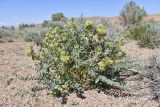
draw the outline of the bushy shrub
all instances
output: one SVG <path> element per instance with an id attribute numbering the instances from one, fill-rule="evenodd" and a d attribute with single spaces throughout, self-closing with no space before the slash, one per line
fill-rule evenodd
<path id="1" fill-rule="evenodd" d="M 19 25 L 19 29 L 22 30 L 25 28 L 26 28 L 30 25 L 26 24 L 23 23 Z"/>
<path id="2" fill-rule="evenodd" d="M 142 21 L 142 20 L 147 14 L 144 8 L 142 8 L 135 3 L 134 1 L 129 1 L 131 2 L 126 3 L 124 7 L 123 8 L 120 13 L 121 19 L 125 25 L 133 25 Z"/>
<path id="3" fill-rule="evenodd" d="M 92 21 L 80 21 L 80 23 L 71 22 L 63 27 L 61 28 L 57 27 L 50 30 L 46 35 L 42 42 L 40 50 L 38 52 L 33 49 L 33 46 L 30 46 L 30 49 L 27 55 L 31 55 L 36 64 L 37 64 L 39 77 L 38 79 L 43 83 L 48 85 L 48 89 L 50 90 L 52 94 L 57 96 L 60 95 L 66 95 L 71 92 L 75 91 L 78 95 L 82 95 L 85 89 L 89 89 L 93 86 L 101 86 L 105 85 L 112 86 L 119 88 L 124 88 L 124 86 L 119 83 L 119 74 L 122 69 L 124 64 L 126 63 L 122 61 L 126 54 L 122 51 L 120 47 L 124 44 L 124 38 L 119 39 L 114 41 L 112 38 L 106 36 L 106 31 L 103 25 L 99 24 L 95 26 Z"/>
<path id="4" fill-rule="evenodd" d="M 26 38 L 24 38 L 26 42 L 30 42 L 36 40 L 34 39 L 38 37 L 38 33 L 32 32 L 28 32 L 25 37 Z"/>
<path id="5" fill-rule="evenodd" d="M 58 27 L 62 28 L 65 24 L 64 22 L 60 21 L 56 21 L 48 23 L 48 27 L 49 27 L 53 28 Z"/>
<path id="6" fill-rule="evenodd" d="M 49 23 L 49 21 L 45 20 L 44 20 L 42 24 L 42 27 L 47 27 Z"/>
<path id="7" fill-rule="evenodd" d="M 124 36 L 124 32 L 125 30 L 124 26 L 123 26 L 119 24 L 111 24 L 108 26 L 106 26 L 107 32 L 107 36 L 111 36 L 110 37 L 119 39 L 120 38 L 123 36 Z"/>
<path id="8" fill-rule="evenodd" d="M 1 43 L 8 42 L 13 42 L 16 37 L 18 33 L 18 30 L 14 27 L 13 26 L 7 27 L 9 26 L 5 27 L 7 26 L 3 26 L 1 27 L 0 28 L 0 35 Z"/>
<path id="9" fill-rule="evenodd" d="M 152 48 L 159 47 L 160 45 L 160 23 L 150 22 L 144 22 L 140 23 L 131 27 L 126 33 L 127 36 L 131 37 L 136 40 L 137 40 L 139 45 L 142 47 L 147 47 Z"/>
<path id="10" fill-rule="evenodd" d="M 38 45 L 40 45 L 42 40 L 43 39 L 45 35 L 48 30 L 46 28 L 34 27 L 32 28 L 26 28 L 20 31 L 19 34 L 20 34 L 25 38 L 23 39 L 27 42 L 33 42 L 37 44 Z"/>
<path id="11" fill-rule="evenodd" d="M 14 42 L 14 40 L 10 38 L 10 39 L 7 40 L 7 42 Z"/>
<path id="12" fill-rule="evenodd" d="M 65 22 L 66 20 L 66 18 L 63 13 L 57 13 L 53 14 L 51 19 L 53 22 L 56 21 L 61 21 Z"/>
<path id="13" fill-rule="evenodd" d="M 25 36 L 25 38 L 24 38 L 26 42 L 33 42 L 37 44 L 38 45 L 40 45 L 42 40 L 43 40 L 44 37 L 46 33 L 46 31 L 42 31 L 40 32 L 28 32 Z"/>
<path id="14" fill-rule="evenodd" d="M 4 40 L 0 39 L 0 43 L 4 43 Z"/>
<path id="15" fill-rule="evenodd" d="M 1 39 L 3 37 L 12 37 L 12 35 L 8 30 L 0 29 L 0 35 Z"/>
<path id="16" fill-rule="evenodd" d="M 23 23 L 19 25 L 19 30 L 22 30 L 26 28 L 32 28 L 36 26 L 34 23 L 28 24 Z"/>

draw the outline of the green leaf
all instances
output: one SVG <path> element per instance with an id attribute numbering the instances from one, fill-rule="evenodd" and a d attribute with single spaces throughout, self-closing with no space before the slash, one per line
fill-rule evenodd
<path id="1" fill-rule="evenodd" d="M 99 76 L 98 79 L 99 77 L 99 81 L 101 81 L 106 84 L 116 87 L 122 89 L 129 89 L 125 86 L 120 84 L 120 83 L 113 81 L 110 79 L 108 79 L 104 76 Z"/>
<path id="2" fill-rule="evenodd" d="M 95 84 L 97 84 L 99 82 L 100 78 L 98 78 L 95 80 Z"/>

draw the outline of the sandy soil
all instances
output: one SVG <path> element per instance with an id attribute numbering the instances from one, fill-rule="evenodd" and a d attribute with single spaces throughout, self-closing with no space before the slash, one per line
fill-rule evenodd
<path id="1" fill-rule="evenodd" d="M 31 58 L 26 55 L 26 50 L 28 43 L 20 41 L 19 42 L 5 43 L 0 43 L 0 107 L 76 107 L 74 106 L 81 107 L 157 107 L 159 106 L 157 102 L 152 100 L 151 101 L 151 97 L 150 88 L 146 86 L 148 86 L 148 80 L 146 79 L 142 80 L 144 81 L 139 81 L 137 78 L 139 77 L 133 77 L 129 79 L 128 79 L 127 83 L 132 86 L 132 85 L 137 87 L 139 89 L 132 90 L 131 92 L 127 92 L 127 93 L 131 93 L 131 96 L 119 97 L 115 97 L 109 94 L 105 94 L 104 92 L 98 93 L 96 92 L 98 91 L 92 90 L 86 91 L 84 95 L 87 98 L 83 99 L 79 98 L 73 93 L 69 95 L 67 100 L 67 104 L 61 104 L 61 98 L 56 98 L 47 94 L 46 90 L 44 90 L 37 92 L 34 97 L 31 91 L 32 88 L 38 86 L 38 83 L 35 81 L 26 81 L 19 78 L 20 76 L 24 77 L 29 76 L 35 76 L 36 74 L 35 67 L 33 62 Z M 153 50 L 143 49 L 139 49 L 136 44 L 137 43 L 132 42 L 125 45 L 124 48 L 126 50 L 130 53 L 137 51 L 144 55 L 151 55 L 152 51 Z M 116 94 L 116 91 L 114 91 L 114 94 Z"/>

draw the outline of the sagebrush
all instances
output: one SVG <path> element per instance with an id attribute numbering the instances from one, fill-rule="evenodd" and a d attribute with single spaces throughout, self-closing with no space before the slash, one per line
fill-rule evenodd
<path id="1" fill-rule="evenodd" d="M 127 32 L 126 30 L 126 34 L 127 36 L 132 38 L 138 41 L 138 44 L 142 47 L 154 48 L 158 48 L 160 45 L 160 23 L 154 22 L 144 21 L 144 22 L 137 24 L 129 28 Z"/>
<path id="2" fill-rule="evenodd" d="M 121 19 L 120 17 L 121 21 L 125 24 L 123 25 L 133 25 L 141 22 L 146 15 L 147 17 L 147 13 L 143 7 L 141 7 L 134 2 L 135 1 L 131 1 L 127 3 L 126 3 L 120 13 Z"/>

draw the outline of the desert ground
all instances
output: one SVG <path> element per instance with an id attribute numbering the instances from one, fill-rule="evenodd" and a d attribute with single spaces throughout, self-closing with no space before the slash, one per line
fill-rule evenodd
<path id="1" fill-rule="evenodd" d="M 128 92 L 122 90 L 122 91 L 114 89 L 110 90 L 106 90 L 98 93 L 96 90 L 89 90 L 85 91 L 84 98 L 78 98 L 75 93 L 70 94 L 67 98 L 67 100 L 66 104 L 62 104 L 62 99 L 48 95 L 46 90 L 41 90 L 35 93 L 34 94 L 31 90 L 34 88 L 40 87 L 37 81 L 31 80 L 25 80 L 21 77 L 34 76 L 36 76 L 36 70 L 34 63 L 32 59 L 26 55 L 27 47 L 30 44 L 21 40 L 18 40 L 13 42 L 7 43 L 0 43 L 0 98 L 0 107 L 159 107 L 159 104 L 157 100 L 153 100 L 152 97 L 151 88 L 150 90 L 149 84 L 150 80 L 144 77 L 143 80 L 139 80 L 140 76 L 138 75 L 132 76 L 126 79 L 127 85 L 128 83 L 131 87 L 133 86 L 137 86 Z M 137 42 L 127 42 L 129 43 L 125 44 L 122 48 L 126 50 L 128 54 L 131 54 L 138 53 L 142 55 L 140 57 L 145 58 L 143 57 L 148 58 L 149 57 L 153 54 L 155 50 L 143 48 L 139 48 L 139 46 L 135 43 Z"/>

